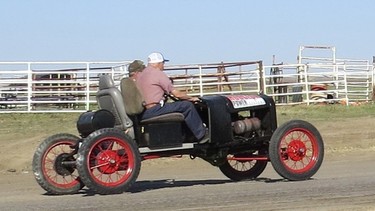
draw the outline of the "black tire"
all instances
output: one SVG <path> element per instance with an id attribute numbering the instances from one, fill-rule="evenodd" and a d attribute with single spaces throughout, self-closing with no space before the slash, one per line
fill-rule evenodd
<path id="1" fill-rule="evenodd" d="M 78 172 L 73 165 L 66 166 L 61 163 L 64 161 L 69 161 L 74 163 L 76 159 L 77 154 L 71 155 L 79 141 L 79 137 L 69 134 L 63 133 L 51 136 L 44 140 L 38 147 L 33 157 L 32 166 L 33 172 L 36 180 L 39 185 L 50 194 L 58 195 L 71 194 L 76 193 L 84 187 L 84 185 L 80 179 Z"/>
<path id="2" fill-rule="evenodd" d="M 311 124 L 302 120 L 292 120 L 281 125 L 274 133 L 271 138 L 269 148 L 269 154 L 271 162 L 275 170 L 278 174 L 286 179 L 294 181 L 309 179 L 317 172 L 323 162 L 324 154 L 324 147 L 323 140 L 318 130 Z"/>
<path id="3" fill-rule="evenodd" d="M 81 179 L 88 188 L 99 194 L 115 194 L 122 193 L 129 189 L 135 182 L 139 174 L 141 165 L 141 158 L 136 144 L 131 138 L 122 131 L 111 128 L 103 128 L 91 133 L 84 141 L 78 152 L 77 167 Z"/>
<path id="4" fill-rule="evenodd" d="M 224 164 L 219 166 L 219 168 L 223 174 L 229 178 L 234 181 L 248 180 L 252 180 L 255 179 L 263 172 L 267 165 L 268 160 L 258 160 L 244 161 L 232 160 L 228 159 Z M 238 158 L 246 158 L 261 155 L 265 155 L 265 151 L 263 151 L 256 154 L 252 153 L 241 154 L 235 155 L 234 156 Z"/>

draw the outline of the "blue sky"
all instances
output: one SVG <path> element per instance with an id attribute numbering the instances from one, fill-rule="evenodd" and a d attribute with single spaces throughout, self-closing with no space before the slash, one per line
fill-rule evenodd
<path id="1" fill-rule="evenodd" d="M 355 1 L 343 0 L 287 1 L 215 0 L 140 0 L 136 1 L 116 0 L 66 0 L 62 1 L 52 0 L 0 0 L 0 61 L 119 61 L 137 59 L 146 60 L 148 54 L 154 51 L 161 51 L 174 64 L 182 64 L 263 60 L 267 65 L 272 63 L 272 55 L 276 55 L 276 62 L 295 63 L 300 45 L 323 45 L 336 46 L 338 58 L 366 59 L 371 60 L 375 52 L 374 43 L 375 35 L 374 18 L 375 4 L 369 0 Z"/>

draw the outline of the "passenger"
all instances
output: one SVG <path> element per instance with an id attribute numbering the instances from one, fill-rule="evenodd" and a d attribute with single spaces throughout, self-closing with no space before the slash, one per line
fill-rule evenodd
<path id="1" fill-rule="evenodd" d="M 129 78 L 133 79 L 135 81 L 139 72 L 142 72 L 145 68 L 145 67 L 144 63 L 140 60 L 135 60 L 129 65 L 128 70 L 129 74 Z"/>
<path id="2" fill-rule="evenodd" d="M 137 80 L 138 74 L 144 70 L 145 66 L 143 62 L 139 60 L 135 60 L 128 66 L 129 77 L 124 78 L 121 80 L 121 84 L 120 87 L 124 104 L 126 109 L 126 113 L 129 115 L 133 115 L 141 113 L 143 111 L 143 107 L 138 105 L 140 105 L 144 103 L 144 101 L 136 86 L 135 81 Z"/>
<path id="3" fill-rule="evenodd" d="M 197 140 L 201 143 L 208 141 L 209 140 L 204 139 L 206 131 L 201 119 L 192 102 L 199 101 L 199 98 L 190 96 L 176 89 L 169 78 L 163 71 L 165 62 L 170 61 L 165 59 L 161 53 L 156 52 L 150 54 L 148 57 L 148 65 L 140 74 L 139 72 L 136 82 L 137 86 L 144 98 L 146 110 L 142 113 L 142 119 L 146 119 L 164 114 L 176 112 L 182 113 L 184 115 L 186 124 L 192 132 Z M 164 94 L 170 94 L 182 101 L 179 101 L 168 103 L 164 103 Z"/>

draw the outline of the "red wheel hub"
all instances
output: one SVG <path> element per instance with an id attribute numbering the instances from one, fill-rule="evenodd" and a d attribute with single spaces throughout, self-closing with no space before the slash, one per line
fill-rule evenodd
<path id="1" fill-rule="evenodd" d="M 122 161 L 120 156 L 118 155 L 117 151 L 109 150 L 103 150 L 105 151 L 101 151 L 96 157 L 97 165 L 99 167 L 98 170 L 103 173 L 106 174 L 112 174 L 119 170 L 119 168 L 121 161 Z"/>
<path id="2" fill-rule="evenodd" d="M 288 144 L 287 153 L 289 158 L 294 161 L 299 161 L 303 159 L 305 157 L 307 149 L 305 143 L 299 140 L 293 140 Z"/>

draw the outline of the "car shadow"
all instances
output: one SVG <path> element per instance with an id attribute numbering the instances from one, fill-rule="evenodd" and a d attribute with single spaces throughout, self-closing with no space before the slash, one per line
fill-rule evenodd
<path id="1" fill-rule="evenodd" d="M 281 179 L 273 179 L 265 177 L 257 177 L 259 178 L 240 181 L 233 181 L 229 179 L 219 179 L 211 180 L 213 179 L 201 180 L 177 180 L 173 179 L 151 180 L 136 181 L 126 192 L 131 193 L 137 193 L 155 190 L 168 188 L 185 187 L 189 187 L 199 185 L 214 185 L 230 183 L 245 182 L 257 182 L 270 183 L 287 182 L 291 182 L 290 180 L 279 178 Z M 90 190 L 85 187 L 76 194 L 83 194 L 83 196 L 93 196 L 99 194 Z M 52 196 L 53 194 L 46 193 L 42 195 Z"/>
<path id="2" fill-rule="evenodd" d="M 138 181 L 126 192 L 134 193 L 143 192 L 153 190 L 168 188 L 185 187 L 199 185 L 215 185 L 229 183 L 236 183 L 236 181 L 234 181 L 227 179 L 211 180 L 213 179 L 207 180 L 180 180 L 170 179 L 166 179 L 164 180 L 150 180 Z M 241 182 L 251 182 L 251 181 L 268 183 L 285 182 L 289 182 L 289 180 L 285 179 L 278 179 L 264 178 L 266 177 L 260 178 L 259 176 L 259 178 L 248 180 L 238 181 Z"/>
<path id="3" fill-rule="evenodd" d="M 183 187 L 199 185 L 214 185 L 228 183 L 234 182 L 230 180 L 182 180 L 166 179 L 164 180 L 152 180 L 138 181 L 126 192 L 134 193 L 143 192 L 153 190 L 168 188 Z"/>

